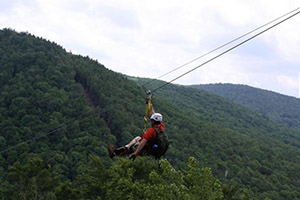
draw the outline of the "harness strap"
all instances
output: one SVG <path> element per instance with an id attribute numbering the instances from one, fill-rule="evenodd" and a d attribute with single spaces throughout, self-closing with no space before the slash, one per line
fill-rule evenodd
<path id="1" fill-rule="evenodd" d="M 150 99 L 148 100 L 147 101 L 145 113 L 144 120 L 144 133 L 147 129 L 147 123 L 148 117 L 151 107 L 151 100 Z"/>
<path id="2" fill-rule="evenodd" d="M 152 95 L 150 90 L 148 90 L 146 94 L 147 94 L 146 99 L 146 107 L 144 119 L 144 132 L 146 132 L 147 128 L 147 122 L 149 114 L 151 109 L 151 104 L 152 106 L 151 101 L 151 99 Z"/>
<path id="3" fill-rule="evenodd" d="M 160 133 L 162 133 L 162 131 L 160 131 L 157 127 L 153 127 L 156 133 L 156 138 L 154 139 L 157 139 Z"/>

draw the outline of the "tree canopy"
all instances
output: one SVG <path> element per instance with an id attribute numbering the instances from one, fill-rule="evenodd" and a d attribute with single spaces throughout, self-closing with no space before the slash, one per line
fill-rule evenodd
<path id="1" fill-rule="evenodd" d="M 233 100 L 233 101 L 265 115 L 282 124 L 290 127 L 296 129 L 300 130 L 300 112 L 299 114 L 300 106 L 300 100 L 296 98 L 280 94 L 273 92 L 251 87 L 246 85 L 224 84 L 210 84 L 206 85 L 193 85 L 192 87 L 205 90 L 224 97 Z"/>
<path id="2" fill-rule="evenodd" d="M 107 151 L 107 144 L 112 143 L 118 146 L 126 144 L 134 137 L 142 134 L 145 103 L 145 89 L 152 89 L 164 83 L 160 81 L 154 81 L 145 88 L 141 87 L 148 79 L 134 78 L 109 70 L 97 61 L 90 58 L 71 54 L 55 43 L 26 33 L 20 33 L 4 28 L 0 33 L 0 108 L 0 199 L 256 199 L 300 199 L 300 193 L 298 189 L 300 162 L 299 163 L 300 143 L 298 131 L 280 124 L 263 115 L 208 92 L 176 85 L 169 85 L 153 94 L 153 103 L 156 110 L 163 114 L 168 136 L 173 142 L 160 166 L 154 158 L 138 158 L 133 162 L 126 159 L 109 159 Z"/>

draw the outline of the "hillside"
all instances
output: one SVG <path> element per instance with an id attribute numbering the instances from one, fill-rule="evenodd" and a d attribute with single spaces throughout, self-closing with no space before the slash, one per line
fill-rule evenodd
<path id="1" fill-rule="evenodd" d="M 124 145 L 133 137 L 142 133 L 145 106 L 143 85 L 148 79 L 131 78 L 107 69 L 96 61 L 86 57 L 72 55 L 56 44 L 26 33 L 17 33 L 8 29 L 0 30 L 0 149 L 0 198 L 5 199 L 35 199 L 114 199 L 250 199 L 249 195 L 258 199 L 300 199 L 300 193 L 298 189 L 300 162 L 300 138 L 296 131 L 280 125 L 265 116 L 206 91 L 174 85 L 169 85 L 154 93 L 153 102 L 156 110 L 163 114 L 168 136 L 173 142 L 160 168 L 152 158 L 139 158 L 132 162 L 126 159 L 108 159 L 106 145 L 111 142 L 118 145 Z M 155 80 L 145 88 L 153 90 L 163 82 Z"/>
<path id="2" fill-rule="evenodd" d="M 210 84 L 206 85 L 194 85 L 191 87 L 202 89 L 224 97 L 232 100 L 251 109 L 259 112 L 275 120 L 292 128 L 300 130 L 300 99 L 297 98 L 279 94 L 277 93 L 248 86 L 244 85 L 224 84 Z"/>
<path id="3" fill-rule="evenodd" d="M 280 125 L 266 117 L 225 99 L 204 91 L 196 91 L 192 88 L 188 88 L 181 86 L 170 85 L 158 91 L 155 95 L 168 101 L 166 107 L 170 104 L 174 104 L 180 106 L 180 111 L 174 111 L 173 116 L 181 120 L 180 126 L 175 126 L 171 132 L 181 132 L 184 138 L 176 144 L 180 147 L 176 153 L 177 157 L 185 153 L 200 158 L 201 162 L 208 166 L 212 167 L 214 171 L 223 172 L 227 170 L 233 175 L 232 179 L 250 186 L 254 191 L 258 192 L 262 189 L 267 190 L 274 186 L 274 182 L 273 177 L 277 176 L 277 170 L 282 171 L 286 171 L 284 166 L 288 166 L 287 162 L 295 162 L 287 158 L 291 156 L 299 157 L 294 152 L 299 152 L 299 137 L 298 133 Z M 147 88 L 154 89 L 163 84 L 161 81 L 155 81 Z M 143 85 L 150 80 L 144 79 L 139 79 L 139 84 Z M 291 180 L 295 171 L 290 174 L 286 174 L 287 180 Z M 281 188 L 280 183 L 282 181 L 278 181 L 278 187 Z M 271 195 L 273 199 L 278 199 L 278 197 Z M 287 151 L 283 150 L 286 148 L 290 149 Z M 191 146 L 195 148 L 186 148 Z M 184 140 L 189 142 L 181 142 Z M 239 177 L 239 181 L 235 178 Z"/>

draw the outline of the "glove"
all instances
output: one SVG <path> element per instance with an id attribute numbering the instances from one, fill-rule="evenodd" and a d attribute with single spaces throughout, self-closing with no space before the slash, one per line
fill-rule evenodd
<path id="1" fill-rule="evenodd" d="M 130 158 L 133 162 L 137 156 L 138 155 L 134 153 L 130 155 L 129 158 L 129 160 Z"/>
<path id="2" fill-rule="evenodd" d="M 151 101 L 152 94 L 150 90 L 149 90 L 145 93 L 147 94 L 146 99 L 146 105 L 150 99 Z"/>

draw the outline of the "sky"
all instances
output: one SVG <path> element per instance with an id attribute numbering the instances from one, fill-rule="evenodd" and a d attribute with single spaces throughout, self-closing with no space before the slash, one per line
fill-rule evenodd
<path id="1" fill-rule="evenodd" d="M 132 76 L 152 78 L 156 78 L 250 31 L 275 19 L 299 7 L 300 3 L 298 0 L 187 0 L 183 1 L 175 0 L 53 0 L 0 0 L 0 28 L 10 28 L 20 32 L 28 32 L 36 36 L 53 41 L 62 46 L 69 52 L 86 56 L 96 60 L 111 70 Z M 194 84 L 223 83 L 243 84 L 273 91 L 290 96 L 300 97 L 300 14 L 265 33 L 179 79 L 173 83 L 185 85 Z M 166 76 L 159 78 L 165 81 L 169 81 L 179 76 L 183 73 L 201 64 L 238 43 L 234 43 L 194 62 Z M 249 37 L 259 32 L 253 32 Z"/>

